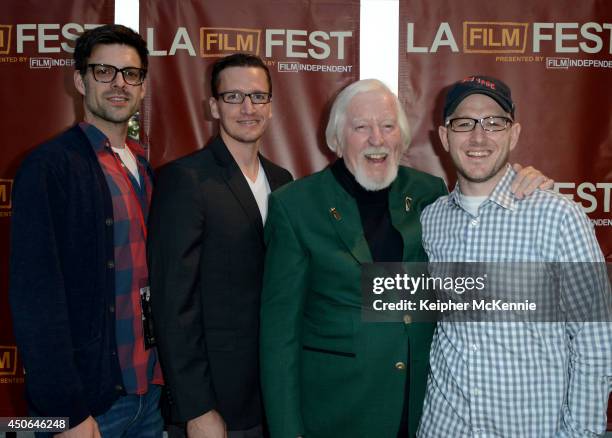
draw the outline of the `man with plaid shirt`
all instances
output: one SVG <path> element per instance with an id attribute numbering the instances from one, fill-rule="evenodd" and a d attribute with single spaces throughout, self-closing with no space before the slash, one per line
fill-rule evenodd
<path id="1" fill-rule="evenodd" d="M 594 436 L 605 432 L 607 402 L 612 380 L 612 333 L 609 313 L 595 317 L 589 314 L 581 318 L 541 319 L 535 321 L 471 322 L 445 317 L 438 323 L 432 343 L 430 359 L 431 368 L 418 437 L 560 437 Z M 526 199 L 518 201 L 510 192 L 510 183 L 515 173 L 507 164 L 509 151 L 517 145 L 521 127 L 515 120 L 510 89 L 498 79 L 482 76 L 472 76 L 457 82 L 448 92 L 444 109 L 444 126 L 439 126 L 439 135 L 444 148 L 449 152 L 457 170 L 458 184 L 449 195 L 441 198 L 426 208 L 421 216 L 424 247 L 431 262 L 524 262 L 525 267 L 552 263 L 571 274 L 560 277 L 560 293 L 564 308 L 587 309 L 593 304 L 588 293 L 608 294 L 607 277 L 600 282 L 587 274 L 585 267 L 605 262 L 590 222 L 579 206 L 561 195 L 548 191 L 538 191 Z M 524 273 L 504 280 L 504 287 L 511 289 L 510 281 L 523 281 Z M 530 298 L 542 305 L 543 291 L 539 289 Z M 596 310 L 609 312 L 609 307 Z"/>
<path id="2" fill-rule="evenodd" d="M 148 275 L 146 260 L 146 223 L 152 187 L 151 171 L 141 146 L 127 138 L 129 118 L 137 111 L 145 93 L 148 52 L 144 40 L 132 30 L 120 25 L 105 25 L 85 32 L 76 42 L 74 84 L 83 99 L 84 121 L 36 148 L 25 160 L 16 177 L 12 220 L 10 298 L 16 338 L 24 362 L 28 402 L 31 413 L 38 416 L 69 417 L 69 428 L 60 437 L 162 437 L 163 422 L 159 410 L 161 374 L 147 313 Z"/>

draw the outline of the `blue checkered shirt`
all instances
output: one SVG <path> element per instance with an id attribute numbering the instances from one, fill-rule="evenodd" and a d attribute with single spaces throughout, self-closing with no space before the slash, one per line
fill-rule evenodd
<path id="1" fill-rule="evenodd" d="M 452 322 L 443 320 L 438 323 L 432 343 L 430 359 L 431 368 L 418 437 L 522 437 L 531 438 L 591 436 L 603 433 L 606 427 L 606 408 L 612 380 L 612 324 L 603 322 Z M 423 229 L 423 244 L 431 262 L 605 262 L 590 222 L 579 206 L 561 195 L 548 191 L 537 191 L 525 200 L 516 200 L 510 192 L 510 184 L 516 173 L 509 167 L 489 198 L 479 207 L 478 216 L 473 216 L 462 207 L 459 187 L 426 208 L 421 217 Z M 569 290 L 576 285 L 563 285 Z"/>

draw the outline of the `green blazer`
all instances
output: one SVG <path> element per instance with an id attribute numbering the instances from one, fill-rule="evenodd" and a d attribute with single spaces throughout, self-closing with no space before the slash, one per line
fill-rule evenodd
<path id="1" fill-rule="evenodd" d="M 265 237 L 267 245 L 262 302 L 260 345 L 262 381 L 265 409 L 272 438 L 293 438 L 301 435 L 307 438 L 367 437 L 395 438 L 400 424 L 405 388 L 409 378 L 409 435 L 414 436 L 419 421 L 425 390 L 433 323 L 404 324 L 400 322 L 372 323 L 361 321 L 362 300 L 360 287 L 361 265 L 373 261 L 363 232 L 357 203 L 337 182 L 329 168 L 281 188 L 271 195 Z M 403 261 L 427 261 L 421 242 L 420 214 L 426 206 L 447 192 L 443 180 L 410 168 L 401 167 L 389 193 L 389 206 L 393 225 L 402 235 L 404 246 Z"/>

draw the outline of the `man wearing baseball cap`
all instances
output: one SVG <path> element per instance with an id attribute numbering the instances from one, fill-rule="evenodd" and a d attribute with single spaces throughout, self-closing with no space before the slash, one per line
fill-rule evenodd
<path id="1" fill-rule="evenodd" d="M 589 275 L 594 266 L 606 266 L 591 224 L 579 205 L 552 191 L 539 190 L 522 201 L 512 195 L 509 186 L 516 172 L 508 164 L 508 154 L 518 143 L 521 127 L 517 121 L 510 88 L 498 79 L 485 76 L 471 76 L 457 82 L 448 90 L 444 107 L 444 125 L 438 128 L 443 148 L 449 152 L 457 171 L 458 183 L 451 193 L 428 206 L 422 213 L 423 243 L 430 262 L 480 262 L 490 272 L 502 272 L 502 281 L 489 275 L 486 282 L 502 286 L 496 292 L 510 293 L 517 281 L 528 277 L 525 272 L 508 276 L 509 262 L 518 263 L 530 270 L 539 264 L 559 268 L 557 296 L 565 312 L 556 318 L 539 318 L 509 322 L 503 311 L 497 314 L 501 319 L 494 322 L 465 322 L 475 316 L 457 313 L 438 322 L 432 343 L 427 391 L 418 437 L 478 436 L 489 437 L 559 437 L 596 436 L 606 429 L 606 410 L 612 373 L 612 334 L 610 316 L 608 278 Z M 530 289 L 528 283 L 517 288 L 540 306 L 545 290 Z M 567 314 L 567 309 L 578 309 L 583 317 Z"/>

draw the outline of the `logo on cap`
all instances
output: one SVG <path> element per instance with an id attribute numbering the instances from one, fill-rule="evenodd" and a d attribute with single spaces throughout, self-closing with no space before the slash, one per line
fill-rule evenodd
<path id="1" fill-rule="evenodd" d="M 514 117 L 514 104 L 511 97 L 511 92 L 508 86 L 498 79 L 491 77 L 479 75 L 473 75 L 465 78 L 455 83 L 449 90 L 446 97 L 443 113 L 444 120 L 451 115 L 465 98 L 473 94 L 483 94 L 492 98 L 501 106 L 503 110 L 509 113 Z"/>

